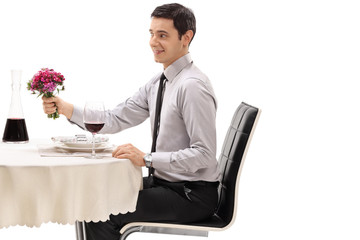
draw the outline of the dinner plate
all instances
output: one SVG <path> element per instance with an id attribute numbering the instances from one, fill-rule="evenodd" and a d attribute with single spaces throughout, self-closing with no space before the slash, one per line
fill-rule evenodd
<path id="1" fill-rule="evenodd" d="M 64 142 L 63 144 L 68 147 L 71 148 L 90 148 L 91 150 L 92 146 L 92 143 L 84 142 Z M 98 147 L 106 146 L 106 144 L 102 143 L 95 143 L 95 148 L 100 148 Z"/>
<path id="2" fill-rule="evenodd" d="M 77 134 L 79 135 L 71 136 L 62 136 L 52 137 L 53 142 L 57 144 L 64 145 L 70 148 L 91 148 L 92 146 L 92 137 L 87 136 L 83 134 Z M 99 148 L 108 143 L 109 138 L 106 136 L 101 135 L 97 135 L 96 137 L 95 135 L 95 147 Z"/>
<path id="3" fill-rule="evenodd" d="M 92 147 L 83 147 L 85 146 L 78 147 L 74 146 L 70 146 L 63 144 L 56 144 L 55 147 L 63 149 L 68 151 L 77 152 L 90 152 L 92 151 Z M 95 151 L 98 152 L 104 151 L 105 150 L 109 150 L 113 148 L 113 146 L 111 145 L 100 144 L 100 145 L 95 147 Z"/>

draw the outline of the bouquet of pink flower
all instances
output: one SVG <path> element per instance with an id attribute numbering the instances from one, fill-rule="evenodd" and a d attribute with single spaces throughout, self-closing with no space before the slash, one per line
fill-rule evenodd
<path id="1" fill-rule="evenodd" d="M 38 92 L 38 97 L 39 97 L 43 95 L 48 98 L 55 96 L 54 91 L 55 93 L 56 90 L 59 95 L 59 91 L 63 91 L 64 90 L 63 81 L 65 80 L 64 76 L 60 73 L 56 72 L 53 69 L 43 68 L 35 74 L 32 79 L 28 82 L 27 87 L 28 90 L 32 91 L 33 94 L 37 94 L 35 93 Z M 52 118 L 54 119 L 59 118 L 59 114 L 57 110 L 56 109 L 56 113 L 50 114 L 48 114 L 48 118 Z"/>

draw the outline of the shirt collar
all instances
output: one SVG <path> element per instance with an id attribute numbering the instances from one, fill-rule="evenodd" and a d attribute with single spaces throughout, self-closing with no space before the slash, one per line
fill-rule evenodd
<path id="1" fill-rule="evenodd" d="M 183 56 L 178 59 L 173 63 L 165 69 L 164 74 L 165 75 L 170 84 L 176 76 L 189 64 L 193 62 L 192 61 L 190 53 L 189 53 Z"/>

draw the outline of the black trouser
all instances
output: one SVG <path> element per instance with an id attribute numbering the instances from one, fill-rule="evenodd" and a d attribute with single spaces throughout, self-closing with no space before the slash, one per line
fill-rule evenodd
<path id="1" fill-rule="evenodd" d="M 218 182 L 206 182 L 202 181 L 190 182 L 178 182 L 174 183 L 162 180 L 154 177 L 144 178 L 144 188 L 139 193 L 138 200 L 135 212 L 126 214 L 110 215 L 110 221 L 94 223 L 92 222 L 86 224 L 87 239 L 92 240 L 117 240 L 121 237 L 119 232 L 122 227 L 128 223 L 133 222 L 155 222 L 178 223 L 188 223 L 203 220 L 213 215 L 218 202 Z"/>

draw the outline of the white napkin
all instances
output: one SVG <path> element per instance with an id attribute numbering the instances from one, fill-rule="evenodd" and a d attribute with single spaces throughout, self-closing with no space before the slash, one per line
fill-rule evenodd
<path id="1" fill-rule="evenodd" d="M 62 148 L 59 146 L 51 144 L 41 144 L 37 145 L 39 153 L 41 157 L 86 157 L 90 155 L 91 154 L 91 150 L 87 151 L 83 151 L 69 150 Z M 112 156 L 113 146 L 110 146 L 105 149 L 97 150 L 95 149 L 97 155 L 105 157 L 105 156 L 110 157 Z"/>

